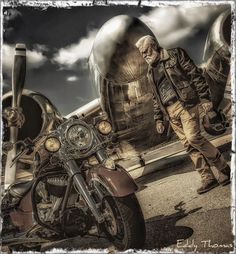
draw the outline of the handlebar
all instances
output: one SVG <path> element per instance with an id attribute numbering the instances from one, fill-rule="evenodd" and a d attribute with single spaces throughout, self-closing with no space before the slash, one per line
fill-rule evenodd
<path id="1" fill-rule="evenodd" d="M 11 150 L 13 149 L 14 145 L 21 145 L 21 149 L 20 150 L 12 160 L 12 162 L 10 166 L 11 168 L 23 155 L 28 154 L 33 152 L 35 147 L 35 143 L 39 140 L 44 136 L 48 136 L 45 133 L 40 135 L 33 140 L 32 140 L 29 138 L 23 139 L 25 140 L 20 140 L 14 143 L 10 142 L 5 142 L 3 145 L 3 152 L 6 154 Z"/>
<path id="2" fill-rule="evenodd" d="M 11 167 L 24 155 L 28 153 L 32 153 L 34 149 L 34 145 L 35 143 L 30 138 L 26 138 L 26 139 L 22 141 L 18 141 L 14 144 L 20 144 L 22 145 L 21 150 L 12 160 L 12 162 L 10 166 Z"/>

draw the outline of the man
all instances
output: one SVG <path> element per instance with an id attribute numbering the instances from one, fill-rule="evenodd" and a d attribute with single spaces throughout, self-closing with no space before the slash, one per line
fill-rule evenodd
<path id="1" fill-rule="evenodd" d="M 206 113 L 212 110 L 213 106 L 211 100 L 209 88 L 200 70 L 195 65 L 184 50 L 180 48 L 176 48 L 167 50 L 161 48 L 158 42 L 154 37 L 148 35 L 141 38 L 137 41 L 136 46 L 145 60 L 149 65 L 148 78 L 153 90 L 155 98 L 154 101 L 154 110 L 157 130 L 160 134 L 164 132 L 163 117 L 163 111 L 168 116 L 171 126 L 187 150 L 195 166 L 201 177 L 202 185 L 197 191 L 199 195 L 206 192 L 220 184 L 225 185 L 230 182 L 230 168 L 221 154 L 210 142 L 201 135 L 199 118 L 198 105 L 201 102 L 202 107 Z M 219 173 L 218 182 L 210 168 L 211 165 L 216 167 Z"/>

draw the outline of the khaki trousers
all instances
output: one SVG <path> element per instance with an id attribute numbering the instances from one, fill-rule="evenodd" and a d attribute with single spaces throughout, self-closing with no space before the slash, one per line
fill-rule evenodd
<path id="1" fill-rule="evenodd" d="M 214 179 L 214 175 L 211 170 L 209 166 L 214 166 L 220 171 L 228 165 L 225 160 L 217 148 L 205 138 L 201 135 L 200 126 L 200 122 L 199 115 L 198 106 L 188 109 L 184 108 L 181 103 L 178 101 L 170 106 L 166 108 L 170 119 L 170 123 L 173 129 L 179 138 L 189 154 L 194 164 L 196 169 L 200 174 L 203 180 Z"/>

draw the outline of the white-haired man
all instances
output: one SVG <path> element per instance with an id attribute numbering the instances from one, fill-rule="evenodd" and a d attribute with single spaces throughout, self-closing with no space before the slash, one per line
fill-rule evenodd
<path id="1" fill-rule="evenodd" d="M 166 50 L 161 47 L 158 42 L 153 36 L 148 35 L 140 38 L 136 43 L 136 46 L 149 66 L 148 74 L 147 75 L 155 96 L 154 103 L 154 109 L 157 132 L 162 134 L 164 130 L 163 119 L 163 112 L 167 115 L 171 125 L 176 134 L 186 148 L 194 164 L 196 169 L 200 174 L 202 182 L 202 186 L 196 191 L 200 194 L 207 192 L 219 184 L 225 185 L 230 182 L 230 168 L 217 148 L 210 143 L 207 139 L 202 136 L 200 129 L 198 106 L 200 102 L 206 113 L 212 110 L 213 106 L 211 100 L 209 88 L 203 76 L 201 71 L 194 63 L 183 49 L 179 48 L 170 49 Z M 210 167 L 212 165 L 216 167 L 219 173 L 219 177 L 217 181 Z"/>

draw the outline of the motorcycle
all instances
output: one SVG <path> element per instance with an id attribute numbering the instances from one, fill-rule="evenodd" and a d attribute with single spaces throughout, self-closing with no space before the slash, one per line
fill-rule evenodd
<path id="1" fill-rule="evenodd" d="M 115 164 L 113 160 L 107 155 L 107 148 L 112 141 L 112 135 L 111 124 L 106 120 L 100 120 L 96 123 L 90 124 L 76 116 L 69 119 L 65 120 L 54 130 L 38 138 L 34 142 L 28 139 L 21 143 L 22 149 L 16 156 L 12 163 L 19 161 L 22 156 L 34 152 L 33 180 L 13 183 L 7 190 L 2 202 L 2 215 L 3 219 L 2 230 L 2 245 L 15 250 L 39 250 L 46 243 L 80 236 L 91 235 L 99 237 L 106 237 L 118 250 L 139 249 L 143 247 L 146 232 L 144 218 L 138 201 L 135 195 L 137 186 L 129 174 L 120 166 Z"/>

